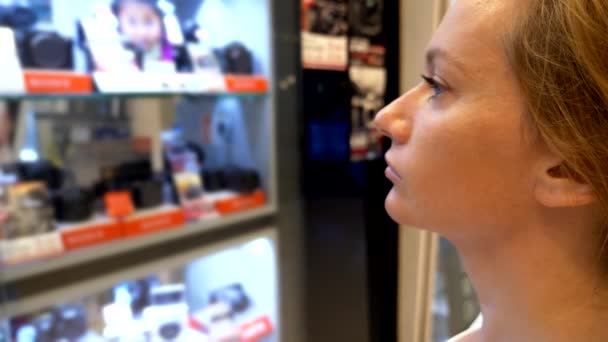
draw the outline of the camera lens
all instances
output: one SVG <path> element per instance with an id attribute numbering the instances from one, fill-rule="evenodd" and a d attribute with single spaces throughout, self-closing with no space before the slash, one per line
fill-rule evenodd
<path id="1" fill-rule="evenodd" d="M 179 323 L 173 322 L 174 323 L 170 323 L 162 325 L 159 329 L 159 336 L 166 340 L 172 340 L 176 338 L 180 333 L 181 331 L 181 327 Z"/>
<path id="2" fill-rule="evenodd" d="M 29 44 L 29 51 L 32 64 L 36 66 L 52 69 L 58 69 L 69 68 L 71 57 L 71 43 L 54 32 L 36 32 L 30 37 Z"/>

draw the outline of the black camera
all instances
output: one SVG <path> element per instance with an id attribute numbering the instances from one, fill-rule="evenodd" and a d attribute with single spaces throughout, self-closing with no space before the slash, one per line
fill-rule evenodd
<path id="1" fill-rule="evenodd" d="M 64 37 L 53 31 L 41 30 L 34 29 L 34 27 L 38 20 L 36 13 L 28 7 L 16 5 L 17 6 L 0 6 L 0 26 L 6 26 L 12 28 L 14 32 L 17 48 L 22 65 L 27 68 L 42 69 L 59 69 L 72 70 L 74 64 L 72 51 L 73 45 L 72 40 Z"/>
<path id="2" fill-rule="evenodd" d="M 209 302 L 212 303 L 222 302 L 228 304 L 231 308 L 232 314 L 238 314 L 243 313 L 248 310 L 251 306 L 251 300 L 240 283 L 235 283 L 219 289 L 211 293 L 209 298 Z"/>
<path id="3" fill-rule="evenodd" d="M 55 166 L 50 162 L 46 160 L 39 160 L 41 161 L 29 162 L 20 162 L 15 165 L 18 176 L 20 181 L 27 182 L 39 181 L 44 183 L 50 190 L 57 190 L 62 186 L 65 176 L 63 171 Z"/>
<path id="4" fill-rule="evenodd" d="M 94 197 L 92 192 L 86 189 L 75 187 L 60 190 L 54 194 L 53 201 L 56 219 L 62 222 L 80 222 L 88 220 L 94 214 Z"/>
<path id="5" fill-rule="evenodd" d="M 221 49 L 217 49 L 215 53 L 219 61 L 223 73 L 228 74 L 250 75 L 253 74 L 253 54 L 247 49 L 245 45 L 239 42 L 232 42 Z"/>
<path id="6" fill-rule="evenodd" d="M 82 306 L 74 305 L 63 305 L 54 309 L 50 312 L 38 316 L 32 323 L 35 333 L 35 342 L 76 341 L 86 335 L 88 328 L 88 324 L 85 310 Z"/>
<path id="7" fill-rule="evenodd" d="M 339 36 L 340 35 L 346 35 L 348 32 L 348 5 L 347 1 L 341 0 L 317 0 L 313 5 L 308 8 L 307 15 L 307 28 L 310 32 L 314 33 Z"/>
<path id="8" fill-rule="evenodd" d="M 382 33 L 383 29 L 383 16 L 384 0 L 357 0 L 355 1 L 351 1 L 350 18 L 350 24 L 352 33 L 370 38 L 375 37 Z"/>

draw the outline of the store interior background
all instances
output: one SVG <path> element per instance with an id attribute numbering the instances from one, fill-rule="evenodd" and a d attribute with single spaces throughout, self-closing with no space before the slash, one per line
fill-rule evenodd
<path id="1" fill-rule="evenodd" d="M 83 341 L 128 341 L 441 342 L 466 328 L 480 312 L 477 301 L 453 247 L 448 242 L 410 227 L 398 227 L 384 212 L 384 198 L 391 186 L 384 176 L 383 152 L 390 146 L 368 126 L 375 112 L 418 82 L 425 45 L 450 1 L 316 0 L 125 0 L 161 17 L 164 46 L 172 48 L 171 58 L 149 53 L 120 27 L 119 14 L 110 0 L 86 0 L 75 4 L 68 0 L 0 1 L 0 44 L 9 51 L 0 60 L 0 98 L 5 106 L 0 131 L 11 127 L 10 140 L 0 140 L 0 342 Z M 33 10 L 37 17 L 30 25 L 20 6 Z M 107 58 L 117 69 L 103 69 L 100 61 Z M 176 23 L 182 39 L 176 39 L 172 25 Z"/>

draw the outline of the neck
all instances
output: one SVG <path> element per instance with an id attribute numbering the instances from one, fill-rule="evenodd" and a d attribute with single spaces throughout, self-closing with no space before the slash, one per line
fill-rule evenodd
<path id="1" fill-rule="evenodd" d="M 465 267 L 476 289 L 481 305 L 484 322 L 481 332 L 482 341 L 586 341 L 597 340 L 608 341 L 608 336 L 604 323 L 608 318 L 608 309 L 601 304 L 607 301 L 600 293 L 602 288 L 595 271 L 598 260 L 598 254 L 590 251 L 588 235 L 580 234 L 573 238 L 571 228 L 545 229 L 541 227 L 528 226 L 493 245 L 485 245 L 468 242 L 455 243 L 461 253 Z"/>

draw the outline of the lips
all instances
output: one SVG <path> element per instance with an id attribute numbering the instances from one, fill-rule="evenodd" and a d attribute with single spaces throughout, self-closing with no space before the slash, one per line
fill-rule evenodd
<path id="1" fill-rule="evenodd" d="M 394 182 L 398 182 L 402 180 L 401 175 L 396 171 L 395 170 L 387 160 L 387 162 L 388 166 L 385 171 L 385 176 L 389 179 Z"/>

